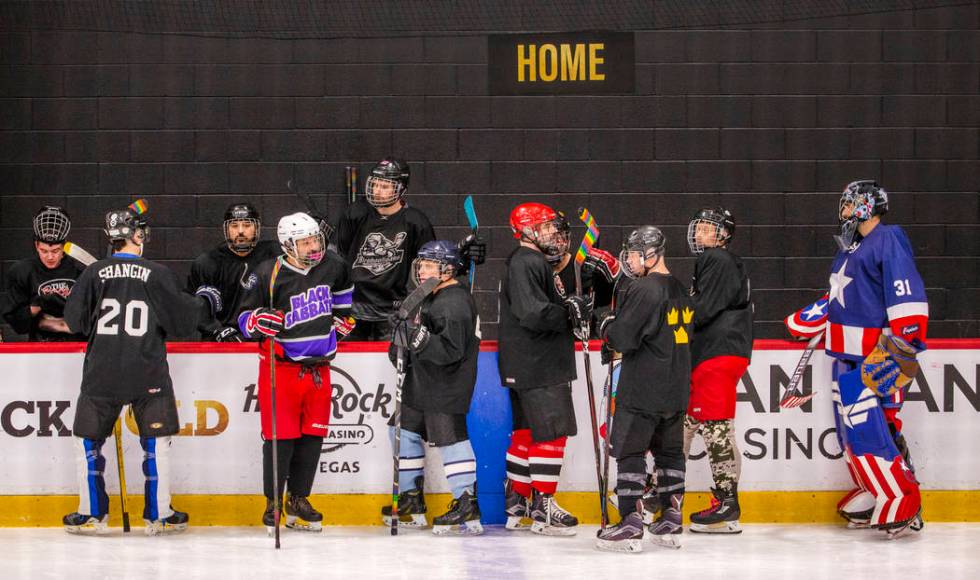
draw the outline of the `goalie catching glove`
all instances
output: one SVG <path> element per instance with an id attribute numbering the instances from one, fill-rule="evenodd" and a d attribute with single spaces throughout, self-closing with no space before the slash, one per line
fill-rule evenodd
<path id="1" fill-rule="evenodd" d="M 279 334 L 284 328 L 284 313 L 278 310 L 263 307 L 253 310 L 249 315 L 246 322 L 246 330 L 250 336 L 255 336 L 255 331 L 267 337 L 273 338 Z"/>
<path id="2" fill-rule="evenodd" d="M 910 343 L 899 337 L 882 334 L 873 350 L 869 353 L 860 366 L 861 378 L 864 385 L 873 392 L 880 397 L 887 397 L 910 384 L 919 371 L 918 354 L 926 349 L 924 345 L 916 339 Z"/>

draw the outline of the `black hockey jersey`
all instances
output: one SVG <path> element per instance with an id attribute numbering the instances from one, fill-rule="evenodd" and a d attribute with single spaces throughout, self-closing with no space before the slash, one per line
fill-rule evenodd
<path id="1" fill-rule="evenodd" d="M 557 290 L 553 270 L 542 253 L 526 247 L 519 247 L 508 257 L 499 297 L 499 371 L 504 386 L 519 390 L 524 390 L 568 382 L 577 378 L 574 357 L 574 338 L 567 310 Z"/>
<path id="2" fill-rule="evenodd" d="M 693 303 L 686 288 L 676 278 L 668 274 L 652 273 L 629 283 L 617 296 L 616 318 L 608 327 L 607 338 L 611 346 L 623 355 L 616 399 L 617 406 L 645 413 L 682 411 L 687 410 L 690 386 L 691 363 L 690 346 L 695 314 Z"/>
<path id="3" fill-rule="evenodd" d="M 255 272 L 258 279 L 256 284 L 246 290 L 241 306 L 242 310 L 238 318 L 238 327 L 246 338 L 261 338 L 259 332 L 249 332 L 248 319 L 251 311 L 260 307 L 272 307 L 285 313 L 284 329 L 276 338 L 277 346 L 281 348 L 279 355 L 296 362 L 333 359 L 337 348 L 337 339 L 333 324 L 334 313 L 346 316 L 350 312 L 353 289 L 350 280 L 347 265 L 339 255 L 329 249 L 320 263 L 307 270 L 297 268 L 287 262 L 285 258 L 269 260 L 259 265 Z M 275 283 L 272 297 L 274 301 L 270 306 L 270 282 L 275 272 Z"/>
<path id="4" fill-rule="evenodd" d="M 366 320 L 386 320 L 392 309 L 392 302 L 403 300 L 408 294 L 412 263 L 422 245 L 435 239 L 434 231 L 427 217 L 418 209 L 406 206 L 392 216 L 382 216 L 363 199 L 347 208 L 339 222 L 336 234 L 336 250 L 351 265 L 351 278 L 355 288 L 353 314 L 355 318 Z"/>
<path id="5" fill-rule="evenodd" d="M 430 338 L 423 348 L 416 352 L 406 349 L 408 367 L 404 385 L 403 400 L 409 406 L 419 410 L 455 414 L 468 413 L 477 375 L 477 362 L 480 341 L 477 335 L 477 309 L 471 294 L 464 285 L 457 283 L 439 290 L 424 301 L 417 318 L 431 333 Z"/>
<path id="6" fill-rule="evenodd" d="M 2 316 L 18 334 L 27 334 L 30 341 L 85 341 L 85 335 L 53 332 L 38 328 L 41 314 L 45 314 L 57 318 L 63 318 L 65 303 L 77 279 L 86 267 L 66 255 L 55 269 L 47 269 L 36 254 L 30 258 L 19 261 L 12 266 L 7 274 L 7 287 L 8 299 Z M 30 306 L 40 306 L 40 315 L 31 316 Z"/>
<path id="7" fill-rule="evenodd" d="M 222 309 L 216 313 L 214 319 L 206 322 L 202 330 L 207 338 L 219 328 L 236 325 L 244 292 L 259 282 L 255 271 L 258 265 L 281 254 L 282 250 L 278 242 L 263 240 L 258 243 L 249 254 L 243 257 L 231 251 L 227 244 L 222 244 L 198 256 L 192 264 L 187 286 L 188 292 L 193 293 L 202 285 L 212 286 L 218 289 L 222 298 Z"/>
<path id="8" fill-rule="evenodd" d="M 750 295 L 751 291 L 750 280 L 744 264 L 740 258 L 726 249 L 718 248 L 706 248 L 696 261 L 691 291 L 695 310 L 695 336 L 691 347 L 693 367 L 709 358 L 725 355 L 751 358 L 753 336 L 753 306 Z"/>
<path id="9" fill-rule="evenodd" d="M 167 267 L 131 254 L 119 253 L 88 266 L 79 278 L 68 300 L 64 318 L 73 331 L 90 336 L 84 362 L 81 390 L 85 395 L 133 401 L 150 393 L 173 391 L 166 354 L 165 339 L 169 336 L 181 336 L 192 332 L 210 310 L 204 299 L 183 292 L 178 285 L 176 275 Z"/>

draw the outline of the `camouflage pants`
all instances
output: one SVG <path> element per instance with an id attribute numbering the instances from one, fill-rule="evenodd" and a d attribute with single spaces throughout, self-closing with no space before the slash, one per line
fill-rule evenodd
<path id="1" fill-rule="evenodd" d="M 739 481 L 741 466 L 741 455 L 736 445 L 734 423 L 734 419 L 699 421 L 689 415 L 685 417 L 684 450 L 685 457 L 689 457 L 691 444 L 695 435 L 700 434 L 704 441 L 711 470 L 714 487 L 729 492 Z"/>

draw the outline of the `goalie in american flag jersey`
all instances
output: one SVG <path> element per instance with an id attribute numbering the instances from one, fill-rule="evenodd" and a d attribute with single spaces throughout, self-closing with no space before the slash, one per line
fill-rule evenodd
<path id="1" fill-rule="evenodd" d="M 816 302 L 787 317 L 785 324 L 793 336 L 808 338 L 825 331 L 825 350 L 834 360 L 833 374 L 835 405 L 838 436 L 856 487 L 838 503 L 838 512 L 853 526 L 882 528 L 894 535 L 921 528 L 919 490 L 902 430 L 902 422 L 897 416 L 912 378 L 901 364 L 915 361 L 916 354 L 924 350 L 928 321 L 928 305 L 923 280 L 916 269 L 911 244 L 902 227 L 880 223 L 888 208 L 888 193 L 875 181 L 863 180 L 848 184 L 839 203 L 840 235 L 836 236 L 840 248 L 831 265 L 830 291 Z"/>

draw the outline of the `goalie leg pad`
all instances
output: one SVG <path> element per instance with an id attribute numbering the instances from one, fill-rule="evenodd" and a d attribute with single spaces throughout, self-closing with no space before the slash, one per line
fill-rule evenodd
<path id="1" fill-rule="evenodd" d="M 918 483 L 896 447 L 877 396 L 861 382 L 860 370 L 840 374 L 838 382 L 840 401 L 839 418 L 843 428 L 842 438 L 846 444 L 844 451 L 847 455 L 854 474 L 863 487 L 874 496 L 875 504 L 869 523 L 873 527 L 886 529 L 904 525 L 919 513 L 921 502 Z"/>

